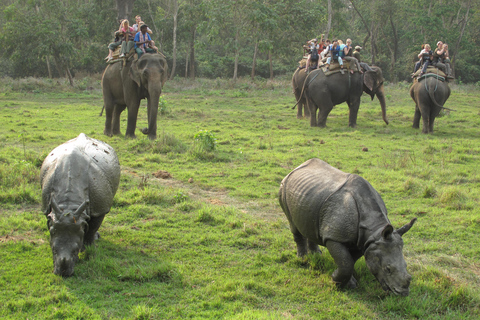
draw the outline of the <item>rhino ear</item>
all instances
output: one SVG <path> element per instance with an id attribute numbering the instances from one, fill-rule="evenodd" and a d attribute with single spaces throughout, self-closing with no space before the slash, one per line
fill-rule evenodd
<path id="1" fill-rule="evenodd" d="M 411 220 L 410 223 L 407 224 L 398 229 L 396 232 L 401 236 L 405 233 L 410 230 L 410 229 L 413 225 L 416 222 L 417 218 L 415 218 Z"/>
<path id="2" fill-rule="evenodd" d="M 382 237 L 386 240 L 390 240 L 392 235 L 394 231 L 394 229 L 392 225 L 388 224 L 389 225 L 386 225 L 382 231 Z"/>

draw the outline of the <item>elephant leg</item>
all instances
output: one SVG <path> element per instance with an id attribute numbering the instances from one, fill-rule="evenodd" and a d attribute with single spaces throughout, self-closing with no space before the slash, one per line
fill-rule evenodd
<path id="1" fill-rule="evenodd" d="M 104 215 L 100 215 L 102 216 L 95 217 L 91 217 L 91 218 L 88 223 L 89 228 L 84 237 L 84 244 L 85 246 L 90 245 L 92 245 L 94 242 L 99 236 L 97 232 L 103 221 L 104 217 Z"/>
<path id="2" fill-rule="evenodd" d="M 108 136 L 112 136 L 112 125 L 113 113 L 114 107 L 115 107 L 113 103 L 109 101 L 104 101 L 105 114 L 106 118 L 105 121 L 104 134 Z"/>
<path id="3" fill-rule="evenodd" d="M 433 133 L 434 124 L 436 116 L 440 113 L 439 112 L 436 108 L 432 108 L 432 110 L 430 114 L 430 119 L 428 129 L 428 133 Z"/>
<path id="4" fill-rule="evenodd" d="M 423 120 L 423 124 L 422 133 L 427 134 L 429 133 L 430 121 L 431 121 L 430 116 L 430 112 L 424 112 L 422 115 Z"/>
<path id="5" fill-rule="evenodd" d="M 430 119 L 428 130 L 428 133 L 433 133 L 433 132 L 435 117 L 432 116 Z"/>
<path id="6" fill-rule="evenodd" d="M 135 132 L 138 113 L 140 103 L 140 99 L 139 101 L 130 102 L 127 108 L 128 112 L 127 128 L 126 133 L 126 137 L 132 138 L 136 138 Z"/>
<path id="7" fill-rule="evenodd" d="M 308 106 L 307 102 L 304 96 L 303 95 L 301 102 L 303 106 L 304 113 L 304 117 L 308 118 L 309 116 L 310 118 L 310 110 Z"/>
<path id="8" fill-rule="evenodd" d="M 356 128 L 357 124 L 356 123 L 358 115 L 358 112 L 360 104 L 360 96 L 359 98 L 352 101 L 348 102 L 349 110 L 349 127 L 354 128 Z"/>
<path id="9" fill-rule="evenodd" d="M 297 119 L 302 119 L 303 117 L 303 110 L 304 106 L 302 101 L 301 100 L 298 102 L 297 109 L 297 116 L 296 114 Z"/>
<path id="10" fill-rule="evenodd" d="M 120 135 L 120 118 L 121 114 L 125 108 L 127 106 L 123 105 L 116 104 L 114 107 L 114 110 L 112 120 L 112 134 L 115 135 Z"/>
<path id="11" fill-rule="evenodd" d="M 415 112 L 413 122 L 413 126 L 411 126 L 415 129 L 418 129 L 419 127 L 421 117 L 421 113 L 419 108 L 417 103 L 415 107 Z"/>
<path id="12" fill-rule="evenodd" d="M 296 101 L 298 101 L 297 108 L 297 116 L 296 114 L 297 119 L 302 119 L 303 117 L 302 113 L 302 109 L 306 108 L 305 107 L 304 104 L 304 100 L 305 100 L 303 97 L 302 98 L 298 89 L 295 89 L 294 93 L 295 95 Z"/>
<path id="13" fill-rule="evenodd" d="M 323 128 L 327 127 L 326 126 L 327 117 L 333 108 L 334 106 L 332 102 L 328 100 L 321 103 L 323 104 L 319 107 L 318 119 L 317 126 Z M 310 117 L 313 118 L 313 115 Z"/>
<path id="14" fill-rule="evenodd" d="M 338 287 L 345 288 L 356 288 L 357 284 L 356 280 L 353 276 L 355 259 L 354 260 L 349 251 L 344 245 L 338 242 L 334 241 L 328 241 L 326 245 L 337 266 L 337 269 L 332 273 L 332 278 Z"/>
<path id="15" fill-rule="evenodd" d="M 317 111 L 317 105 L 307 96 L 306 101 L 307 99 L 307 107 L 309 108 L 310 112 L 310 126 L 313 127 L 317 126 L 317 121 L 316 117 Z"/>

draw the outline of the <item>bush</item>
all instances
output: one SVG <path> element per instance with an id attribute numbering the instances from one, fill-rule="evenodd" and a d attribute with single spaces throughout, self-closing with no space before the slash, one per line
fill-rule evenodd
<path id="1" fill-rule="evenodd" d="M 194 148 L 195 150 L 211 152 L 215 151 L 217 142 L 217 140 L 214 134 L 213 133 L 206 130 L 200 130 L 199 132 L 194 135 Z"/>

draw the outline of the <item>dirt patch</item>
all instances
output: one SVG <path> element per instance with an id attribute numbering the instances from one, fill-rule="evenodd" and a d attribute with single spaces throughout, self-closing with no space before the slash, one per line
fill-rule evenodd
<path id="1" fill-rule="evenodd" d="M 180 181 L 172 178 L 165 179 L 152 179 L 150 182 L 169 187 L 183 189 L 188 192 L 189 197 L 194 200 L 221 206 L 231 206 L 237 208 L 242 212 L 250 214 L 259 218 L 263 218 L 272 221 L 283 220 L 287 223 L 284 215 L 279 205 L 277 199 L 247 200 L 234 198 L 228 195 L 228 191 L 224 190 L 209 190 L 203 189 L 193 182 L 193 177 L 190 183 L 186 181 Z M 133 168 L 122 168 L 122 174 L 126 174 L 134 177 L 138 179 L 145 179 L 145 177 L 139 174 Z"/>
<path id="2" fill-rule="evenodd" d="M 26 233 L 26 234 L 19 236 L 21 235 L 10 235 L 0 236 L 0 243 L 14 242 L 25 241 L 30 242 L 35 245 L 36 244 L 42 244 L 46 242 L 42 239 L 36 238 L 32 235 L 30 233 Z"/>
<path id="3" fill-rule="evenodd" d="M 159 170 L 151 175 L 155 176 L 156 178 L 163 179 L 171 179 L 172 177 L 172 175 L 168 172 L 163 170 Z"/>

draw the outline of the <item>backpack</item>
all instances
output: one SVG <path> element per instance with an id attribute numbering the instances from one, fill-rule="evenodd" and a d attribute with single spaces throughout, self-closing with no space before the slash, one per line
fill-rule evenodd
<path id="1" fill-rule="evenodd" d="M 310 60 L 313 61 L 318 61 L 319 57 L 318 50 L 316 46 L 314 46 L 311 52 Z"/>

